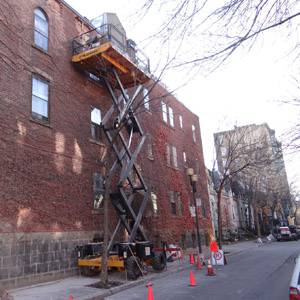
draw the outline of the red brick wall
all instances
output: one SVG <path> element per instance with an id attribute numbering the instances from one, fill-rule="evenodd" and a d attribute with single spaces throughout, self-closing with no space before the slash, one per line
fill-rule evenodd
<path id="1" fill-rule="evenodd" d="M 2 171 L 0 175 L 0 196 L 1 204 L 0 217 L 1 221 L 0 232 L 21 231 L 49 231 L 88 230 L 99 229 L 99 215 L 92 215 L 92 173 L 102 167 L 99 159 L 103 147 L 90 142 L 90 106 L 94 105 L 104 110 L 110 105 L 110 100 L 104 89 L 98 87 L 75 70 L 71 63 L 71 39 L 79 34 L 80 25 L 73 13 L 56 1 L 45 1 L 41 0 L 21 1 L 4 1 L 1 19 L 0 34 L 1 38 L 0 51 L 3 55 L 0 61 L 0 79 L 1 85 L 0 100 L 0 163 Z M 50 81 L 50 126 L 44 126 L 32 121 L 30 112 L 31 108 L 31 79 L 33 72 L 41 75 Z M 49 51 L 47 55 L 33 46 L 33 9 L 38 6 L 42 7 L 49 17 Z"/>
<path id="2" fill-rule="evenodd" d="M 197 197 L 200 197 L 205 208 L 206 214 L 206 219 L 202 214 L 202 209 L 199 209 L 200 223 L 200 227 L 202 231 L 211 230 L 210 213 L 207 186 L 207 181 L 204 163 L 201 138 L 198 117 L 189 111 L 186 107 L 159 85 L 156 85 L 152 92 L 150 92 L 150 112 L 142 112 L 141 119 L 145 132 L 151 134 L 153 141 L 154 160 L 151 160 L 146 157 L 142 160 L 142 168 L 149 184 L 155 188 L 158 199 L 158 215 L 153 217 L 147 222 L 153 231 L 152 235 L 159 234 L 160 239 L 175 242 L 180 241 L 182 234 L 195 232 L 194 219 L 190 216 L 189 204 L 192 199 L 192 195 L 190 183 L 186 171 L 186 167 L 192 167 L 198 173 L 199 179 L 197 186 Z M 168 193 L 169 189 L 181 193 L 181 198 L 183 202 L 183 216 L 176 215 L 172 215 Z M 169 106 L 173 109 L 175 126 L 174 128 L 164 122 L 162 117 L 161 102 L 161 98 Z M 176 169 L 167 165 L 166 154 L 166 143 L 170 144 L 176 147 L 177 153 L 178 168 Z M 193 142 L 192 133 L 192 125 L 196 126 L 196 143 Z M 181 129 L 179 123 L 179 114 L 183 119 L 183 128 Z M 187 163 L 183 162 L 183 151 L 186 151 Z"/>
<path id="3" fill-rule="evenodd" d="M 22 1 L 12 0 L 3 2 L 0 31 L 1 40 L 0 47 L 0 81 L 1 85 L 0 94 L 0 165 L 2 170 L 0 174 L 0 232 L 12 232 L 94 230 L 101 230 L 101 216 L 92 212 L 92 176 L 93 172 L 102 170 L 103 164 L 100 159 L 104 146 L 90 142 L 90 105 L 97 106 L 104 113 L 112 103 L 105 89 L 96 85 L 75 70 L 71 63 L 71 39 L 86 30 L 74 13 L 57 1 L 35 0 Z M 201 228 L 210 228 L 208 195 L 198 116 L 193 114 L 173 97 L 169 95 L 165 100 L 174 110 L 175 129 L 163 123 L 160 108 L 151 101 L 151 113 L 146 112 L 140 115 L 145 131 L 151 133 L 154 143 L 154 161 L 140 156 L 140 163 L 149 186 L 154 186 L 157 192 L 159 212 L 157 217 L 148 215 L 144 220 L 151 236 L 175 242 L 180 240 L 181 234 L 194 231 L 194 221 L 190 216 L 188 203 L 192 195 L 190 186 L 182 162 L 182 151 L 186 151 L 188 161 L 187 165 L 199 170 L 198 192 L 206 209 L 207 218 L 200 217 Z M 33 121 L 30 116 L 31 94 L 31 80 L 33 72 L 41 75 L 50 81 L 50 126 L 43 126 Z M 33 46 L 33 9 L 38 6 L 42 7 L 49 17 L 49 53 L 45 54 Z M 180 191 L 184 206 L 184 216 L 171 216 L 168 194 L 168 190 Z M 165 150 L 166 142 L 176 146 L 179 165 L 178 171 L 166 165 Z M 157 86 L 150 96 L 155 97 L 165 93 L 164 89 Z M 191 127 L 193 123 L 197 128 L 197 142 L 193 144 Z M 179 128 L 178 114 L 183 116 L 183 129 Z"/>

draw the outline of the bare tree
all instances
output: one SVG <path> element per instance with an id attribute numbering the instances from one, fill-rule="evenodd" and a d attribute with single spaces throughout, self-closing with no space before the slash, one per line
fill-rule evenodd
<path id="1" fill-rule="evenodd" d="M 295 121 L 294 125 L 289 128 L 283 135 L 284 144 L 284 148 L 285 148 L 287 153 L 292 153 L 290 154 L 299 153 L 300 151 L 300 98 L 296 98 L 287 100 L 284 101 L 280 101 L 294 108 L 298 113 L 298 117 Z M 297 81 L 298 89 L 300 91 L 300 87 L 298 82 Z"/>
<path id="2" fill-rule="evenodd" d="M 220 249 L 222 246 L 222 219 L 221 210 L 222 192 L 226 184 L 229 184 L 229 182 L 239 178 L 243 175 L 248 174 L 249 178 L 251 178 L 250 174 L 255 170 L 258 170 L 272 162 L 273 156 L 268 149 L 266 140 L 263 136 L 254 134 L 253 130 L 251 126 L 245 126 L 243 127 L 237 127 L 233 130 L 216 133 L 214 136 L 218 170 L 220 175 L 218 179 L 215 178 L 214 182 L 218 201 L 218 236 Z"/>
<path id="3" fill-rule="evenodd" d="M 223 62 L 241 46 L 245 44 L 251 48 L 259 36 L 269 33 L 279 27 L 286 30 L 286 34 L 281 35 L 284 38 L 293 32 L 294 20 L 300 16 L 300 9 L 298 1 L 294 0 L 288 0 L 284 1 L 276 0 L 226 0 L 219 2 L 192 0 L 167 1 L 145 0 L 140 11 L 141 16 L 156 10 L 163 17 L 160 26 L 152 37 L 159 37 L 162 44 L 167 44 L 171 39 L 180 49 L 186 43 L 197 40 L 197 44 L 195 42 L 196 49 L 189 55 L 185 54 L 173 65 L 177 66 L 189 64 L 198 64 L 205 61 L 214 62 L 218 65 Z M 298 44 L 296 41 L 294 47 L 297 48 Z M 201 45 L 198 49 L 197 45 Z"/>

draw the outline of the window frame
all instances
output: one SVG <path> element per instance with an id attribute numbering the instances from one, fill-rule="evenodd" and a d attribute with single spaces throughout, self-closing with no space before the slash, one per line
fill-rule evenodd
<path id="1" fill-rule="evenodd" d="M 147 143 L 147 157 L 152 160 L 154 159 L 153 143 L 153 139 L 151 135 L 148 135 L 147 138 L 148 142 Z"/>
<path id="2" fill-rule="evenodd" d="M 50 29 L 49 23 L 49 19 L 47 14 L 44 9 L 40 7 L 36 7 L 33 11 L 33 42 L 34 46 L 46 53 L 49 53 L 49 27 Z M 47 23 L 47 36 L 45 36 L 45 34 L 39 30 L 37 28 L 35 22 L 36 24 L 36 17 L 41 18 L 41 17 L 36 14 L 36 11 L 40 11 L 44 16 Z M 47 49 L 44 48 L 36 43 L 35 34 L 36 32 L 42 36 L 47 39 Z"/>
<path id="3" fill-rule="evenodd" d="M 175 196 L 175 192 L 171 190 L 168 191 L 168 192 L 170 207 L 170 212 L 172 216 L 177 216 L 177 208 Z"/>
<path id="4" fill-rule="evenodd" d="M 186 153 L 187 152 L 183 151 L 183 161 L 185 165 L 187 162 L 187 158 Z"/>
<path id="5" fill-rule="evenodd" d="M 101 142 L 101 128 L 102 116 L 101 109 L 93 105 L 91 105 L 90 108 L 90 130 L 91 138 L 92 140 L 97 142 Z M 93 109 L 97 109 L 100 113 L 100 124 L 96 123 L 92 121 L 92 113 Z M 93 128 L 95 128 L 95 136 L 93 136 Z M 97 135 L 97 130 L 98 130 L 98 134 Z M 97 136 L 98 135 L 99 135 L 98 139 Z"/>
<path id="6" fill-rule="evenodd" d="M 178 209 L 178 214 L 179 216 L 183 216 L 184 214 L 184 207 L 181 195 L 179 192 L 175 192 L 176 196 L 176 200 Z"/>
<path id="7" fill-rule="evenodd" d="M 148 89 L 144 87 L 143 90 L 143 102 L 144 108 L 148 111 L 150 111 L 150 102 L 149 91 Z"/>
<path id="8" fill-rule="evenodd" d="M 100 210 L 103 208 L 104 192 L 105 192 L 104 187 L 104 179 L 101 173 L 97 172 L 93 172 L 92 177 L 92 181 L 93 199 L 93 209 L 96 210 Z M 101 194 L 102 198 L 100 205 L 97 207 L 96 208 L 95 203 L 96 197 L 100 196 Z M 102 187 L 97 187 L 97 182 L 99 182 L 102 181 Z"/>
<path id="9" fill-rule="evenodd" d="M 183 128 L 183 119 L 182 115 L 179 115 L 179 125 L 182 130 Z"/>
<path id="10" fill-rule="evenodd" d="M 174 113 L 173 109 L 169 106 L 168 107 L 168 113 L 169 125 L 173 128 L 175 127 L 174 118 Z"/>
<path id="11" fill-rule="evenodd" d="M 177 152 L 177 148 L 175 146 L 171 146 L 172 150 L 172 160 L 173 166 L 174 168 L 178 168 L 178 163 Z"/>
<path id="12" fill-rule="evenodd" d="M 50 81 L 48 80 L 44 77 L 36 73 L 32 73 L 31 78 L 31 91 L 30 110 L 30 114 L 31 118 L 35 121 L 44 123 L 45 124 L 49 124 L 50 122 Z M 47 118 L 42 115 L 40 115 L 37 113 L 33 112 L 33 82 L 34 78 L 42 82 L 46 83 L 48 87 L 47 108 Z M 37 96 L 36 97 L 44 101 L 47 101 Z M 39 116 L 43 117 L 41 118 L 37 117 Z"/>
<path id="13" fill-rule="evenodd" d="M 196 126 L 194 125 L 192 125 L 192 135 L 193 141 L 195 144 L 197 140 L 196 137 Z"/>
<path id="14" fill-rule="evenodd" d="M 166 158 L 167 164 L 168 166 L 172 166 L 171 150 L 171 145 L 167 144 L 166 145 Z"/>
<path id="15" fill-rule="evenodd" d="M 167 104 L 163 101 L 161 101 L 162 114 L 162 118 L 165 123 L 168 124 L 168 108 Z"/>
<path id="16" fill-rule="evenodd" d="M 157 194 L 152 191 L 150 194 L 151 203 L 152 207 L 152 211 L 155 217 L 156 216 L 157 216 L 159 211 L 158 206 L 157 198 L 158 200 Z"/>

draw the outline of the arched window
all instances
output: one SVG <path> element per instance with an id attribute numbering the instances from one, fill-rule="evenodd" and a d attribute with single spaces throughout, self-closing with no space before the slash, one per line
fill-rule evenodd
<path id="1" fill-rule="evenodd" d="M 40 9 L 38 8 L 34 10 L 34 44 L 40 48 L 46 51 L 48 51 L 48 22 L 46 14 Z"/>

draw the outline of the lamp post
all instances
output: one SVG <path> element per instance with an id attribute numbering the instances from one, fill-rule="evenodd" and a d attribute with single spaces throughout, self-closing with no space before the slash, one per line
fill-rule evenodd
<path id="1" fill-rule="evenodd" d="M 199 226 L 198 213 L 196 199 L 196 183 L 198 179 L 196 174 L 194 174 L 194 172 L 193 168 L 188 168 L 187 171 L 187 175 L 188 175 L 190 179 L 190 183 L 192 187 L 193 194 L 193 198 L 195 209 L 196 227 L 197 234 L 198 248 L 199 254 L 203 253 L 202 252 L 200 235 Z"/>

